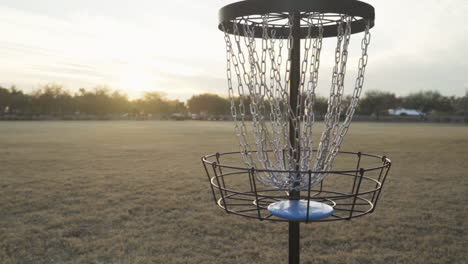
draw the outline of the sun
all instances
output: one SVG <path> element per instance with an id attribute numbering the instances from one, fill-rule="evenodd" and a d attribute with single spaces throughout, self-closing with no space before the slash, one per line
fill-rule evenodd
<path id="1" fill-rule="evenodd" d="M 129 67 L 120 73 L 117 79 L 118 79 L 116 86 L 121 90 L 127 93 L 131 97 L 140 97 L 144 92 L 153 91 L 157 89 L 157 84 L 158 76 L 153 72 L 143 67 Z"/>

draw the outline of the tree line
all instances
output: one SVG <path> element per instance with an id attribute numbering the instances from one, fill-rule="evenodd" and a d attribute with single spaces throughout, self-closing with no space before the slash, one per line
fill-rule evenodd
<path id="1" fill-rule="evenodd" d="M 373 115 L 378 119 L 380 116 L 389 114 L 388 109 L 411 109 L 419 111 L 423 115 L 466 115 L 468 111 L 468 97 L 444 96 L 436 91 L 422 91 L 399 97 L 393 93 L 381 91 L 371 90 L 365 93 L 361 98 L 355 114 L 362 115 Z M 194 96 L 188 100 L 187 104 L 190 111 L 196 113 L 226 114 L 230 114 L 230 100 L 213 94 L 203 94 Z M 315 99 L 314 107 L 315 115 L 322 117 L 327 113 L 328 99 L 318 95 Z M 351 96 L 344 96 L 342 104 L 342 112 L 345 113 L 347 108 L 351 101 Z M 239 98 L 235 98 L 235 104 L 239 106 Z M 248 106 L 249 98 L 245 98 L 246 103 Z M 247 106 L 246 113 L 248 115 L 250 111 Z M 267 109 L 269 104 L 265 103 Z"/>
<path id="2" fill-rule="evenodd" d="M 146 92 L 142 98 L 130 100 L 127 95 L 118 91 L 114 91 L 106 87 L 97 87 L 91 90 L 81 89 L 73 94 L 60 85 L 51 83 L 46 85 L 30 93 L 26 93 L 14 87 L 6 88 L 0 86 L 0 115 L 47 115 L 51 116 L 84 115 L 102 116 L 111 115 L 128 115 L 132 116 L 157 115 L 163 116 L 195 114 L 203 116 L 229 116 L 231 112 L 231 103 L 229 99 L 215 94 L 204 94 L 194 95 L 184 103 L 178 100 L 169 100 L 162 93 L 154 92 Z M 422 91 L 398 97 L 394 93 L 370 90 L 366 92 L 361 99 L 356 114 L 361 115 L 372 115 L 377 117 L 388 114 L 388 109 L 397 109 L 401 108 L 414 109 L 426 114 L 464 115 L 467 111 L 468 97 L 444 96 L 436 91 Z M 316 96 L 314 109 L 316 116 L 322 116 L 326 114 L 328 101 L 326 97 Z M 343 108 L 347 107 L 352 97 L 348 96 L 343 98 Z M 243 99 L 246 105 L 245 110 L 246 116 L 250 113 L 248 105 L 249 97 Z M 238 106 L 240 98 L 236 98 L 234 103 Z M 268 108 L 269 104 L 266 102 L 264 107 Z"/>
<path id="3" fill-rule="evenodd" d="M 127 95 L 118 91 L 114 91 L 106 87 L 97 87 L 91 90 L 87 90 L 82 88 L 74 95 L 60 85 L 54 84 L 48 84 L 28 94 L 23 92 L 14 87 L 8 88 L 0 87 L 0 114 L 27 115 L 47 115 L 52 116 L 85 115 L 101 116 L 112 115 L 121 115 L 123 114 L 136 116 L 141 115 L 152 114 L 169 115 L 173 113 L 184 113 L 188 111 L 184 103 L 178 100 L 168 100 L 162 93 L 154 92 L 146 92 L 142 98 L 134 100 L 130 100 Z"/>

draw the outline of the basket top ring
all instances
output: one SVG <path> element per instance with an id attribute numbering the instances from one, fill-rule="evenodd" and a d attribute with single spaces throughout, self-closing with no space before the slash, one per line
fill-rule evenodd
<path id="1" fill-rule="evenodd" d="M 301 17 L 300 38 L 307 38 L 309 31 L 309 27 L 312 26 L 312 32 L 311 36 L 317 37 L 319 31 L 317 26 L 306 21 L 307 18 L 322 15 L 323 17 L 323 38 L 338 36 L 338 23 L 341 19 L 341 16 L 345 15 L 353 17 L 351 24 L 351 34 L 353 34 L 365 31 L 367 27 L 372 28 L 374 25 L 375 14 L 372 6 L 366 3 L 356 0 L 249 0 L 228 4 L 219 10 L 219 29 L 227 33 L 232 34 L 236 33 L 243 36 L 247 35 L 244 31 L 244 26 L 248 25 L 254 33 L 254 37 L 259 38 L 263 38 L 263 21 L 261 16 L 268 15 L 267 29 L 270 38 L 281 39 L 288 38 L 290 30 L 288 24 L 289 14 L 296 13 Z M 238 33 L 235 29 L 236 25 L 238 29 Z"/>
<path id="2" fill-rule="evenodd" d="M 302 174 L 315 173 L 319 173 L 323 174 L 328 173 L 343 174 L 367 172 L 380 170 L 384 168 L 390 168 L 392 161 L 386 156 L 377 155 L 368 153 L 357 152 L 343 151 L 338 151 L 338 154 L 345 155 L 360 157 L 366 157 L 381 161 L 383 165 L 374 166 L 363 168 L 359 168 L 347 170 L 338 170 L 316 171 L 305 171 L 279 170 L 265 169 L 251 168 L 224 164 L 219 161 L 222 156 L 227 156 L 241 154 L 241 152 L 234 151 L 236 152 L 228 152 L 212 154 L 204 156 L 201 159 L 203 163 L 212 166 L 241 171 L 251 171 L 262 172 L 289 173 L 295 173 Z M 251 153 L 257 153 L 257 151 L 251 151 Z M 272 150 L 268 150 L 267 152 L 272 152 Z M 317 152 L 317 150 L 313 150 L 313 152 Z"/>

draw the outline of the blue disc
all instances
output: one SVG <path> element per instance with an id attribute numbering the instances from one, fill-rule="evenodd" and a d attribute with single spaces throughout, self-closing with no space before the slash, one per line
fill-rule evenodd
<path id="1" fill-rule="evenodd" d="M 283 218 L 293 221 L 307 221 L 307 200 L 285 200 L 273 203 L 268 206 L 268 210 L 272 215 Z M 318 220 L 327 217 L 333 214 L 333 207 L 326 204 L 313 201 L 310 201 L 309 208 L 309 221 Z"/>

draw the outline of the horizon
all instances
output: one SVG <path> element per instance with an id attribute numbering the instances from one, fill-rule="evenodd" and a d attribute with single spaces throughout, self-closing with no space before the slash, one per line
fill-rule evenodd
<path id="1" fill-rule="evenodd" d="M 217 13 L 219 8 L 234 1 L 187 2 L 176 0 L 162 4 L 154 1 L 145 0 L 130 6 L 125 0 L 114 1 L 104 0 L 97 3 L 90 0 L 71 3 L 55 0 L 48 0 L 33 4 L 26 0 L 5 0 L 0 6 L 0 34 L 6 37 L 0 41 L 0 53 L 3 58 L 0 67 L 0 85 L 6 87 L 14 85 L 19 89 L 28 93 L 48 83 L 58 83 L 71 92 L 77 92 L 79 88 L 91 89 L 98 86 L 106 86 L 124 93 L 131 99 L 141 98 L 144 92 L 163 92 L 170 99 L 185 101 L 193 95 L 205 93 L 228 95 L 225 77 L 225 46 L 222 34 L 217 28 Z M 442 3 L 424 1 L 425 12 L 412 13 L 423 1 L 406 2 L 402 0 L 390 1 L 367 1 L 376 7 L 376 25 L 371 31 L 370 62 L 363 91 L 375 90 L 394 92 L 398 97 L 421 91 L 437 91 L 446 96 L 464 96 L 468 85 L 468 52 L 463 47 L 463 40 L 468 38 L 468 27 L 464 22 L 464 15 L 468 10 L 468 3 L 458 0 L 446 1 Z M 328 95 L 329 83 L 327 79 L 321 77 L 317 94 Z M 440 21 L 449 21 L 461 27 L 448 27 Z M 409 19 L 395 21 L 395 14 Z M 415 7 L 402 10 L 401 6 Z M 155 9 L 160 14 L 154 15 Z M 346 94 L 352 90 L 348 87 Z"/>
<path id="2" fill-rule="evenodd" d="M 130 101 L 135 101 L 139 100 L 144 99 L 146 94 L 156 93 L 160 95 L 162 99 L 169 100 L 175 100 L 185 104 L 187 101 L 196 96 L 205 95 L 205 94 L 214 95 L 218 96 L 224 99 L 230 99 L 228 94 L 212 92 L 204 92 L 191 95 L 185 99 L 173 98 L 169 97 L 164 91 L 142 91 L 141 95 L 136 97 L 130 97 L 124 90 L 114 89 L 108 86 L 97 86 L 89 88 L 81 87 L 76 90 L 71 90 L 66 88 L 59 84 L 53 82 L 49 82 L 40 87 L 29 91 L 25 91 L 21 89 L 14 85 L 7 87 L 0 85 L 0 87 L 5 89 L 10 90 L 14 89 L 23 93 L 30 96 L 34 96 L 35 93 L 42 94 L 47 88 L 51 87 L 56 88 L 58 87 L 62 89 L 62 91 L 67 93 L 72 96 L 77 96 L 80 92 L 81 89 L 83 89 L 87 92 L 92 92 L 97 90 L 101 90 L 106 91 L 110 95 L 115 92 L 126 97 Z M 429 92 L 439 93 L 441 95 L 445 97 L 465 98 L 468 97 L 468 89 L 466 89 L 465 94 L 459 95 L 445 95 L 436 90 L 425 90 L 413 91 L 407 94 L 403 95 L 398 95 L 390 91 L 378 90 L 366 90 L 360 98 L 365 98 L 367 92 L 380 92 L 395 95 L 396 98 L 404 98 L 413 95 Z M 316 97 L 327 99 L 329 96 L 318 93 Z M 351 96 L 350 94 L 346 94 L 343 96 Z"/>

